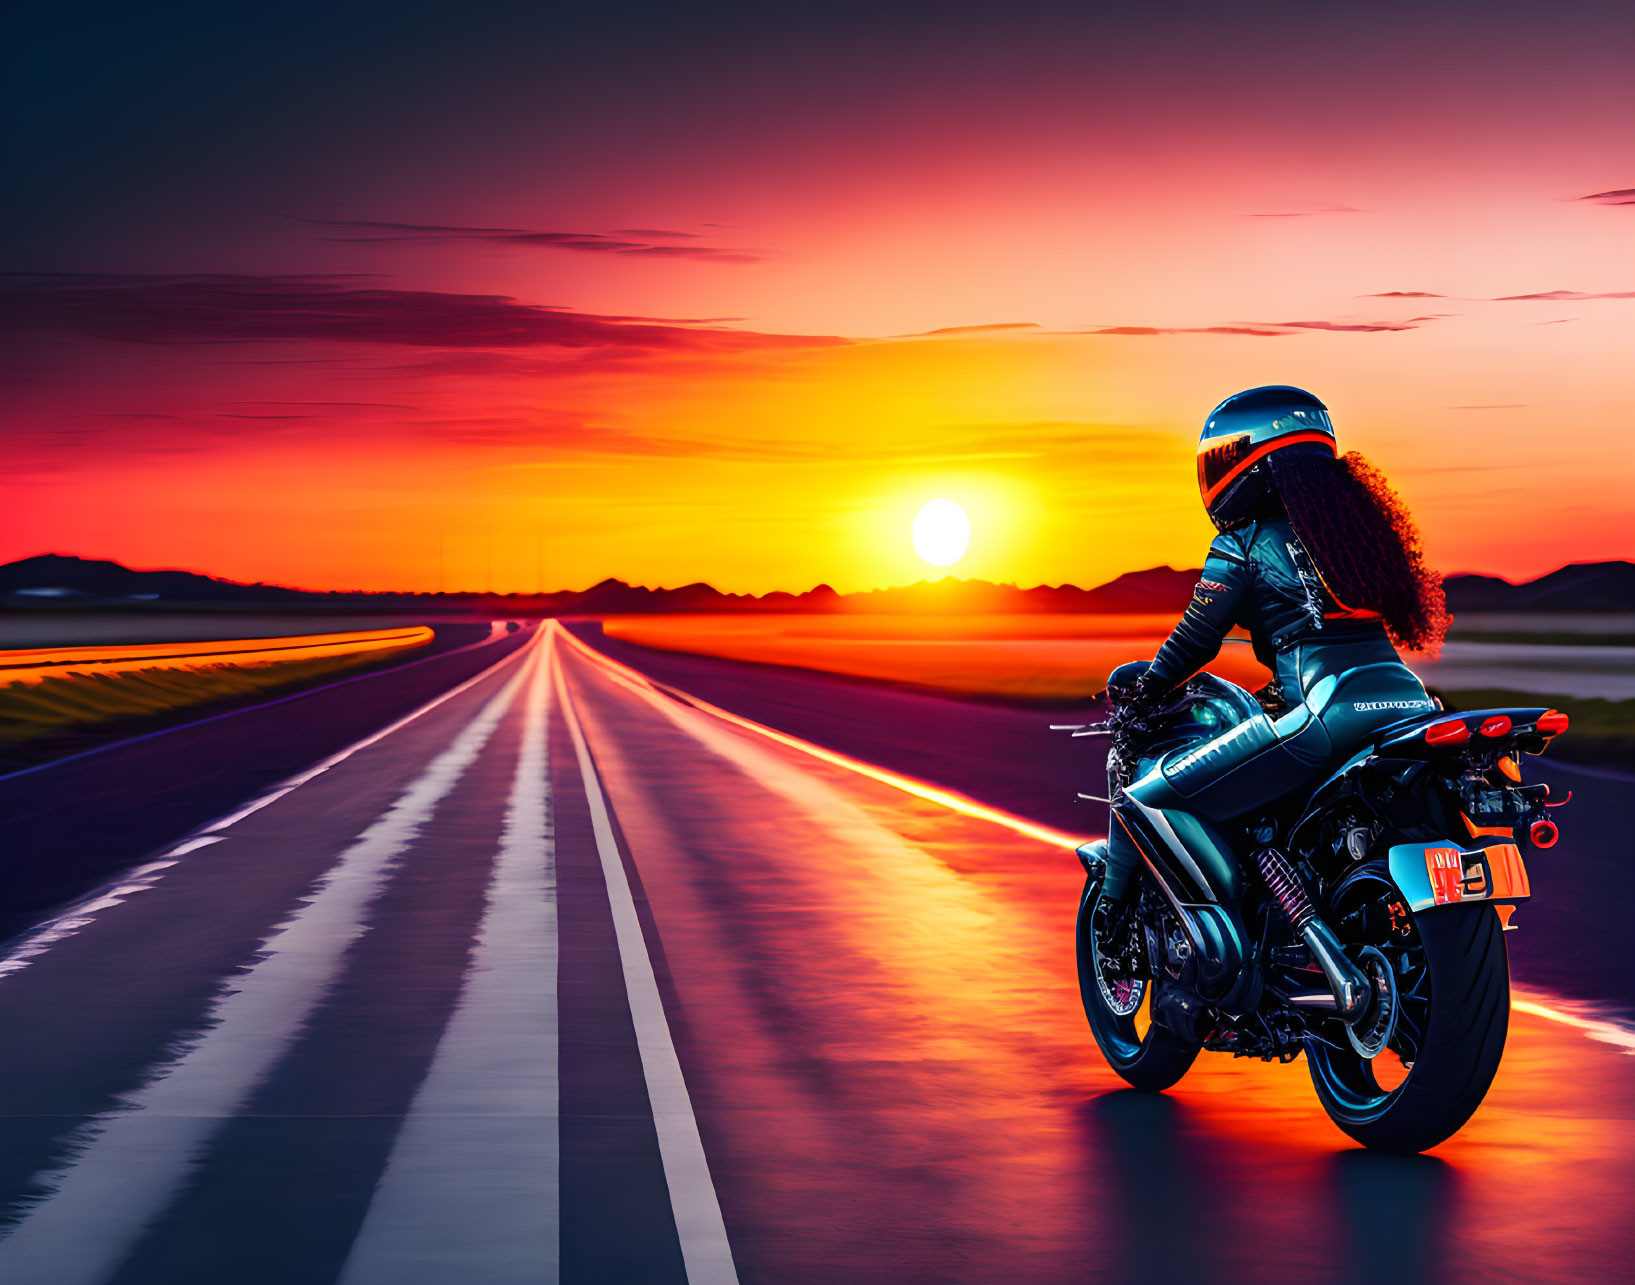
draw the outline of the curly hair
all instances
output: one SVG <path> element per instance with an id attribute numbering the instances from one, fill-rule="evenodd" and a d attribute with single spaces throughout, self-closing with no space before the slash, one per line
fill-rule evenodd
<path id="1" fill-rule="evenodd" d="M 1441 578 L 1425 564 L 1419 533 L 1403 501 L 1378 469 L 1355 451 L 1339 458 L 1323 453 L 1279 450 L 1269 457 L 1277 491 L 1292 526 L 1314 561 L 1325 587 L 1341 607 L 1378 612 L 1396 645 L 1433 654 L 1440 648 L 1449 622 Z"/>

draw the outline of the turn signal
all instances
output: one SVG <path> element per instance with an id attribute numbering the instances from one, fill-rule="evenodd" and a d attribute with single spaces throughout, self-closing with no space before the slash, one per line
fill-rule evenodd
<path id="1" fill-rule="evenodd" d="M 1551 847 L 1557 842 L 1559 835 L 1556 825 L 1548 819 L 1540 819 L 1531 825 L 1529 835 L 1531 842 L 1535 847 L 1543 849 Z"/>
<path id="2" fill-rule="evenodd" d="M 1432 745 L 1460 745 L 1471 739 L 1469 727 L 1461 720 L 1450 720 L 1430 726 L 1424 733 L 1425 742 Z"/>
<path id="3" fill-rule="evenodd" d="M 1514 757 L 1508 755 L 1499 759 L 1497 766 L 1504 775 L 1513 782 L 1520 783 L 1522 779 L 1520 766 Z"/>
<path id="4" fill-rule="evenodd" d="M 1496 738 L 1505 735 L 1511 730 L 1512 722 L 1508 715 L 1495 715 L 1485 720 L 1481 725 L 1479 730 L 1483 736 Z"/>
<path id="5" fill-rule="evenodd" d="M 1538 719 L 1536 726 L 1538 731 L 1547 735 L 1556 735 L 1566 731 L 1569 725 L 1569 717 L 1564 713 L 1557 710 L 1549 710 Z"/>

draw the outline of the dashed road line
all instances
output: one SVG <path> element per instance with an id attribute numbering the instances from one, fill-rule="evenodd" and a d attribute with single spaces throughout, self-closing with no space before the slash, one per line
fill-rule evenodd
<path id="1" fill-rule="evenodd" d="M 92 1120 L 62 1170 L 38 1178 L 50 1193 L 28 1211 L 0 1247 L 0 1279 L 50 1282 L 54 1285 L 97 1285 L 108 1278 L 186 1181 L 196 1158 L 283 1056 L 342 965 L 346 947 L 366 929 L 369 909 L 387 884 L 398 859 L 489 740 L 518 691 L 524 673 L 520 668 L 407 789 L 338 859 L 299 909 L 269 935 L 246 970 L 225 980 L 207 1016 L 204 1033 L 167 1063 L 152 1069 L 147 1085 L 127 1096 L 126 1105 Z"/>
<path id="2" fill-rule="evenodd" d="M 536 641 L 501 657 L 477 673 L 386 726 L 341 749 L 259 795 L 229 814 L 205 823 L 150 862 L 119 875 L 23 935 L 0 960 L 0 980 L 17 973 L 52 946 L 90 926 L 98 914 L 151 887 L 184 855 L 221 840 L 220 833 L 273 803 L 355 755 L 405 727 L 491 676 L 498 667 L 524 654 Z M 178 726 L 117 744 L 124 745 L 183 729 Z M 316 689 L 266 704 L 277 704 L 325 689 Z M 351 682 L 381 676 L 372 674 L 342 681 Z M 39 766 L 41 770 L 70 760 L 65 759 Z M 213 717 L 226 718 L 247 711 L 241 710 Z M 456 652 L 447 652 L 425 660 L 438 660 Z M 487 640 L 458 650 L 490 645 Z"/>
<path id="3" fill-rule="evenodd" d="M 546 740 L 549 675 L 541 647 L 530 660 L 521 747 L 486 905 L 460 998 L 403 1126 L 340 1278 L 342 1285 L 436 1285 L 461 1279 L 491 1285 L 540 1285 L 559 1279 L 559 1096 L 557 1000 L 558 946 L 555 864 Z"/>

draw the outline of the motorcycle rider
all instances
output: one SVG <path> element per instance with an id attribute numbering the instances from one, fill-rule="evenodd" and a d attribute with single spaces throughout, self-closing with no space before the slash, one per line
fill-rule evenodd
<path id="1" fill-rule="evenodd" d="M 1130 834 L 1142 826 L 1176 841 L 1174 800 L 1179 794 L 1202 825 L 1244 817 L 1322 776 L 1355 751 L 1379 728 L 1434 707 L 1393 646 L 1435 651 L 1448 623 L 1440 581 L 1424 563 L 1412 518 L 1383 476 L 1356 452 L 1340 457 L 1326 406 L 1299 388 L 1267 385 L 1230 396 L 1209 413 L 1198 444 L 1198 476 L 1203 503 L 1217 530 L 1190 605 L 1153 660 L 1119 666 L 1108 686 L 1139 713 L 1160 707 L 1166 695 L 1214 658 L 1234 625 L 1247 629 L 1257 658 L 1273 673 L 1273 684 L 1257 696 L 1276 718 L 1252 718 L 1131 783 L 1112 810 L 1109 839 L 1100 848 L 1104 869 L 1103 896 L 1110 908 L 1121 908 L 1142 856 Z M 1366 665 L 1368 699 L 1347 701 L 1343 718 L 1329 703 L 1339 680 Z M 1163 796 L 1168 813 L 1143 804 Z"/>

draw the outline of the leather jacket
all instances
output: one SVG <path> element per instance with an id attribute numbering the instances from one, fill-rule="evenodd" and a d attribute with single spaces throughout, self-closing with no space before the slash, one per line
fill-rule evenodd
<path id="1" fill-rule="evenodd" d="M 1228 631 L 1239 625 L 1249 632 L 1256 658 L 1271 670 L 1283 700 L 1296 703 L 1322 677 L 1364 664 L 1399 660 L 1377 613 L 1346 608 L 1331 595 L 1285 516 L 1256 519 L 1222 534 L 1212 542 L 1190 605 L 1148 669 L 1145 683 L 1164 692 L 1181 683 L 1216 656 Z"/>

